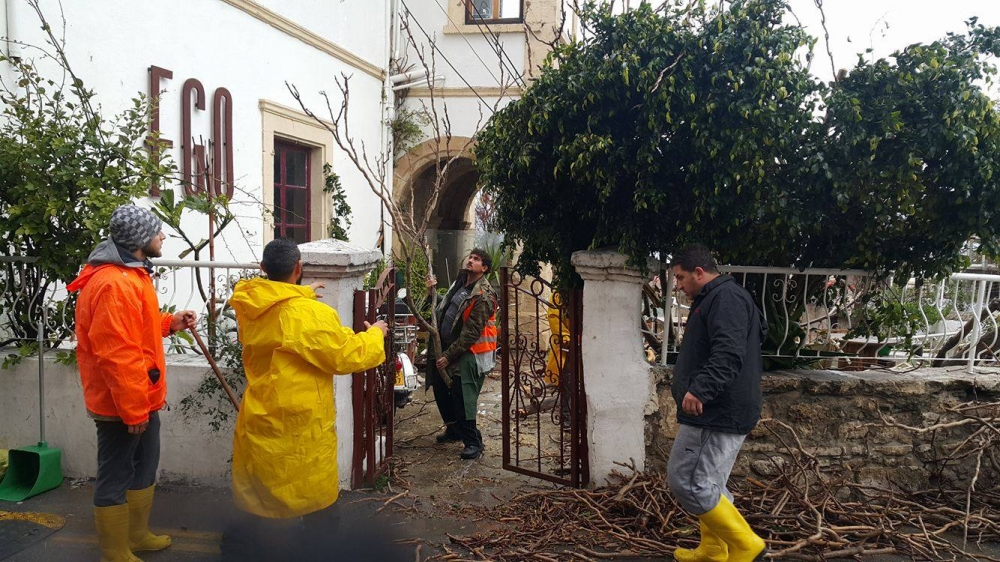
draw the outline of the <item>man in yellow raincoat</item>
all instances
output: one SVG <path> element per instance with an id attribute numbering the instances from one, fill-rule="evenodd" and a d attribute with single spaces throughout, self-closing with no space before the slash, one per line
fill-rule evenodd
<path id="1" fill-rule="evenodd" d="M 547 318 L 550 330 L 549 343 L 544 380 L 548 386 L 559 387 L 560 375 L 567 364 L 567 354 L 564 348 L 571 340 L 569 318 L 563 310 L 561 293 L 553 290 L 552 297 L 552 306 L 547 308 Z"/>
<path id="2" fill-rule="evenodd" d="M 238 282 L 229 304 L 235 309 L 247 382 L 235 428 L 232 469 L 233 496 L 238 508 L 253 515 L 271 519 L 291 519 L 323 510 L 337 501 L 339 488 L 333 375 L 348 374 L 372 368 L 385 361 L 384 338 L 389 329 L 381 320 L 359 334 L 341 325 L 337 311 L 318 301 L 312 286 L 300 286 L 303 271 L 297 243 L 284 238 L 271 241 L 264 249 L 261 267 L 267 277 Z"/>

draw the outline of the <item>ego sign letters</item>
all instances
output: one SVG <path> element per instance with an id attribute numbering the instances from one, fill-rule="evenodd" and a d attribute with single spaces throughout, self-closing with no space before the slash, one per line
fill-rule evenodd
<path id="1" fill-rule="evenodd" d="M 232 95 L 225 87 L 218 87 L 212 95 L 212 129 L 206 146 L 200 142 L 202 135 L 195 136 L 192 130 L 192 116 L 194 111 L 205 111 L 207 104 L 205 89 L 201 82 L 194 78 L 188 78 L 181 87 L 181 169 L 184 194 L 190 195 L 207 191 L 214 196 L 223 195 L 231 199 L 233 195 L 233 151 L 232 134 L 233 128 Z M 173 71 L 150 65 L 149 70 L 149 96 L 154 102 L 151 112 L 150 137 L 149 147 L 155 151 L 154 140 L 162 149 L 174 146 L 173 141 L 162 136 L 160 125 L 160 108 L 164 101 L 161 94 L 161 81 L 173 79 Z M 158 189 L 154 186 L 152 195 L 158 194 Z M 211 149 L 211 159 L 206 151 Z"/>

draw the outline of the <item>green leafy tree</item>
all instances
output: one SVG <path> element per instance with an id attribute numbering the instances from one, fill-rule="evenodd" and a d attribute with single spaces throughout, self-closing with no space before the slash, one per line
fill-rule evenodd
<path id="1" fill-rule="evenodd" d="M 331 164 L 325 163 L 323 167 L 324 179 L 324 186 L 323 191 L 331 196 L 332 202 L 332 217 L 328 229 L 328 236 L 336 240 L 349 241 L 349 232 L 351 225 L 352 210 L 347 200 L 345 190 L 338 174 L 333 172 Z"/>
<path id="2" fill-rule="evenodd" d="M 41 316 L 41 306 L 56 284 L 71 281 L 95 245 L 107 236 L 106 227 L 115 208 L 145 194 L 153 181 L 159 181 L 175 172 L 171 163 L 152 158 L 146 147 L 149 101 L 138 97 L 125 112 L 109 120 L 92 109 L 91 101 L 95 94 L 69 69 L 59 43 L 51 40 L 70 82 L 63 84 L 39 74 L 31 60 L 0 57 L 0 64 L 10 64 L 17 81 L 0 87 L 0 215 L 0 254 L 20 259 L 26 257 L 36 261 L 26 266 L 5 260 L 0 276 L 18 291 L 4 291 L 0 305 L 0 348 L 16 344 L 28 347 L 37 334 L 36 322 Z M 72 295 L 51 303 L 46 313 L 50 320 L 48 340 L 60 341 L 70 335 L 76 296 Z"/>
<path id="3" fill-rule="evenodd" d="M 557 46 L 540 78 L 516 101 L 497 113 L 478 136 L 476 153 L 482 181 L 495 199 L 497 223 L 510 244 L 524 247 L 519 263 L 529 274 L 538 262 L 552 262 L 560 279 L 578 281 L 569 263 L 573 251 L 613 246 L 641 265 L 645 257 L 694 241 L 708 242 L 724 262 L 784 266 L 860 267 L 879 273 L 926 276 L 940 275 L 963 265 L 960 249 L 963 242 L 978 236 L 984 252 L 997 253 L 1000 191 L 994 171 L 1000 163 L 998 113 L 980 85 L 996 72 L 984 57 L 1000 53 L 1000 33 L 971 21 L 968 32 L 927 45 L 911 45 L 885 60 L 860 62 L 832 84 L 820 83 L 808 72 L 814 41 L 800 26 L 786 23 L 786 5 L 779 0 L 743 0 L 710 7 L 703 2 L 654 9 L 647 3 L 623 14 L 613 14 L 610 6 L 587 2 L 580 11 L 585 38 Z"/>
<path id="4" fill-rule="evenodd" d="M 968 240 L 979 237 L 978 251 L 995 257 L 1000 249 L 1000 174 L 1000 114 L 980 85 L 990 80 L 997 70 L 984 57 L 1000 55 L 1000 28 L 987 29 L 970 18 L 967 34 L 950 34 L 941 41 L 908 46 L 888 59 L 859 63 L 831 88 L 825 99 L 826 116 L 818 136 L 808 139 L 809 153 L 798 198 L 809 204 L 802 252 L 811 262 L 896 273 L 897 278 L 939 276 L 968 265 L 961 249 Z"/>

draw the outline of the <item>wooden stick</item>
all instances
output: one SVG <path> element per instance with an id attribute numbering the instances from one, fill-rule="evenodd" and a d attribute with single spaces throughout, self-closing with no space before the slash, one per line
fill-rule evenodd
<path id="1" fill-rule="evenodd" d="M 214 372 L 237 412 L 239 411 L 239 405 L 232 390 L 226 381 L 221 371 L 212 357 L 207 347 L 198 333 L 193 327 L 188 330 L 193 334 L 195 340 Z"/>

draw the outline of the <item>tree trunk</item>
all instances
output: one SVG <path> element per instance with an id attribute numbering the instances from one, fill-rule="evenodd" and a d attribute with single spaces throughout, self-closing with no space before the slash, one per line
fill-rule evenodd
<path id="1" fill-rule="evenodd" d="M 949 337 L 939 350 L 934 360 L 931 365 L 933 367 L 939 367 L 943 366 L 947 358 L 947 353 L 957 346 L 965 336 L 970 333 L 976 321 L 975 317 L 968 320 L 963 326 L 961 331 Z M 1000 308 L 1000 299 L 996 299 L 989 302 L 980 315 L 979 322 L 981 323 L 989 315 Z M 970 352 L 975 353 L 974 347 Z"/>

